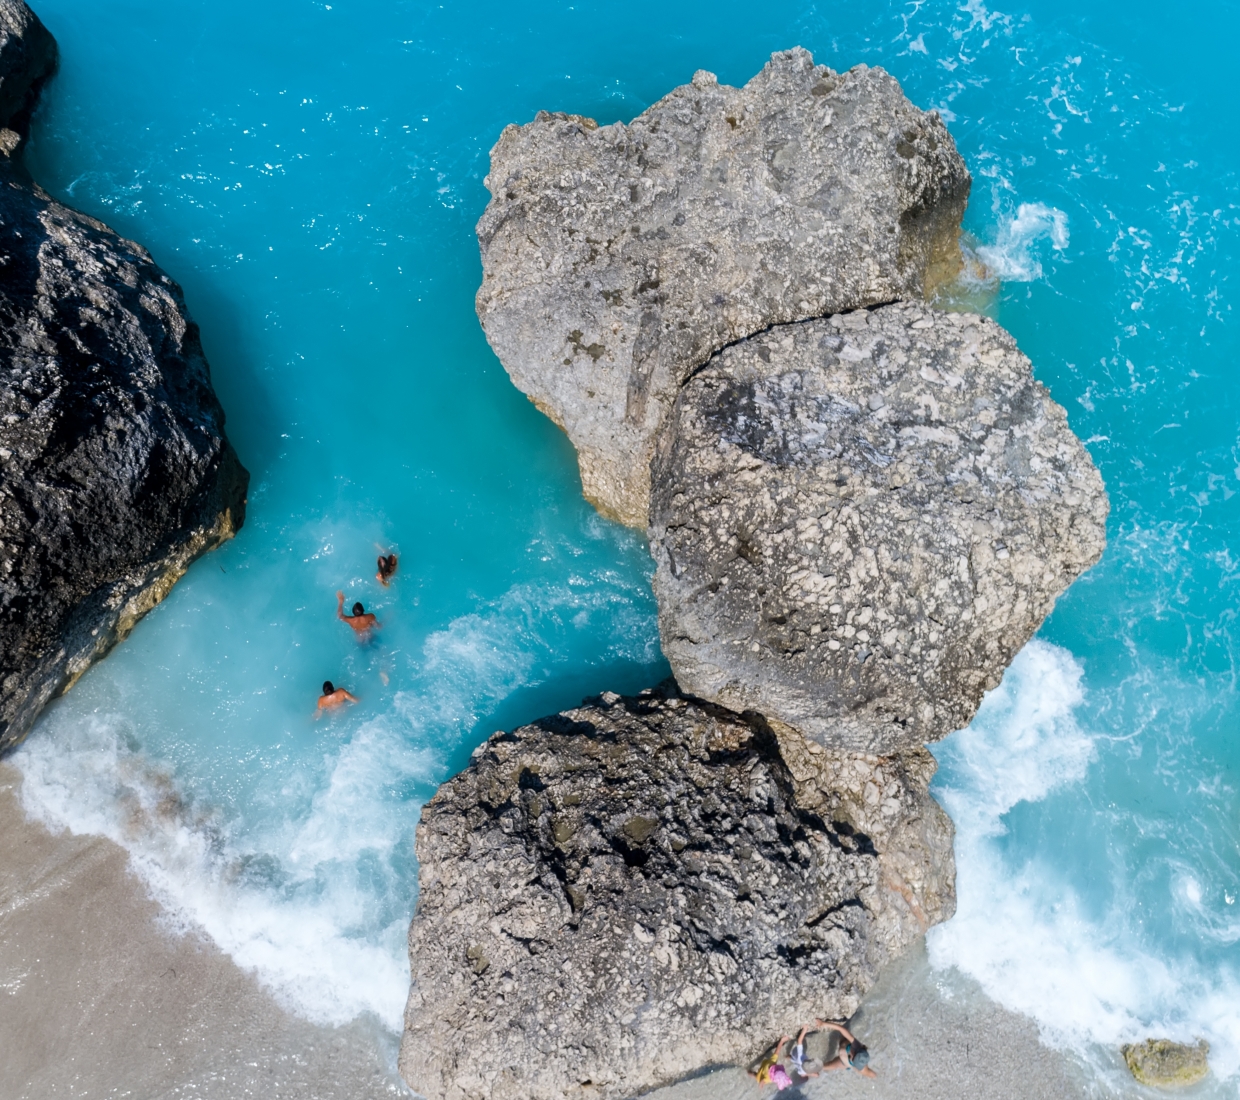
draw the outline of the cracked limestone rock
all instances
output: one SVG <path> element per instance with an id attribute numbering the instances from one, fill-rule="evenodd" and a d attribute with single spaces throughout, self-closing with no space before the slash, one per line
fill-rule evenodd
<path id="1" fill-rule="evenodd" d="M 829 751 L 793 736 L 787 744 L 763 722 L 680 697 L 671 683 L 629 699 L 607 694 L 562 714 L 490 738 L 425 807 L 417 836 L 421 891 L 409 938 L 412 978 L 400 1070 L 415 1091 L 433 1100 L 559 1100 L 564 1097 L 625 1098 L 684 1076 L 706 1064 L 748 1062 L 775 1036 L 815 1017 L 848 1017 L 884 962 L 954 909 L 951 823 L 926 790 L 935 764 L 923 747 L 885 758 Z"/>
<path id="2" fill-rule="evenodd" d="M 187 315 L 180 290 L 141 247 L 47 196 L 13 158 L 40 84 L 55 67 L 55 42 L 24 4 L 0 0 L 0 302 L 0 752 L 22 740 L 42 707 L 113 646 L 167 592 L 196 556 L 232 535 L 242 522 L 248 477 L 224 435 L 224 413 L 213 391 L 197 328 Z"/>
<path id="3" fill-rule="evenodd" d="M 663 649 L 683 690 L 738 711 L 754 710 L 825 745 L 879 753 L 941 737 L 968 723 L 986 692 L 1051 610 L 1058 595 L 1103 553 L 1108 502 L 1098 470 L 1009 334 L 989 319 L 901 303 L 772 329 L 721 351 L 682 388 L 654 466 L 651 538 Z"/>
<path id="4" fill-rule="evenodd" d="M 566 431 L 576 448 L 585 495 L 604 513 L 639 528 L 648 523 L 650 457 L 677 391 L 690 372 L 721 347 L 769 326 L 924 294 L 959 269 L 958 230 L 970 187 L 969 174 L 938 114 L 914 108 L 885 70 L 860 66 L 838 75 L 798 48 L 777 54 L 743 89 L 722 85 L 702 71 L 630 122 L 599 126 L 590 118 L 542 112 L 527 126 L 508 126 L 493 149 L 487 185 L 493 197 L 478 225 L 484 274 L 475 305 L 488 340 L 517 386 Z"/>

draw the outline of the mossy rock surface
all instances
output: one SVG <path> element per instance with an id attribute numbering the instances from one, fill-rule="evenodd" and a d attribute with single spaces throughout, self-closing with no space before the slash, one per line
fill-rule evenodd
<path id="1" fill-rule="evenodd" d="M 1125 1045 L 1122 1052 L 1129 1069 L 1138 1082 L 1155 1087 L 1182 1087 L 1197 1083 L 1207 1076 L 1209 1044 L 1203 1040 L 1192 1046 L 1163 1039 L 1148 1039 L 1142 1043 Z"/>

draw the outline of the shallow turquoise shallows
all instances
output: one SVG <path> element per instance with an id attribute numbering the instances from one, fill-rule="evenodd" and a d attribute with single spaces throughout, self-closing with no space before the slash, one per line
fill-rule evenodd
<path id="1" fill-rule="evenodd" d="M 480 270 L 472 228 L 484 205 L 488 149 L 504 125 L 547 107 L 625 121 L 700 67 L 740 84 L 775 50 L 801 43 L 832 67 L 883 64 L 919 105 L 941 110 L 975 176 L 967 225 L 1004 284 L 997 308 L 1095 456 L 1111 493 L 1110 546 L 1102 563 L 1071 590 L 971 726 L 940 745 L 937 790 L 958 823 L 959 916 L 930 934 L 931 961 L 971 973 L 994 998 L 1037 1019 L 1046 1038 L 1110 1074 L 1114 1044 L 1151 1033 L 1209 1038 L 1222 1094 L 1235 1096 L 1240 1064 L 1240 638 L 1233 608 L 1240 588 L 1240 341 L 1236 338 L 1237 162 L 1232 48 L 1240 13 L 1226 0 L 1208 0 L 1179 22 L 1151 1 L 1029 2 L 1004 14 L 969 3 L 414 3 L 407 0 L 42 0 L 37 10 L 61 43 L 63 63 L 37 118 L 28 163 L 49 191 L 141 241 L 183 286 L 202 333 L 236 447 L 254 474 L 248 523 L 234 543 L 201 561 L 131 638 L 50 711 L 19 754 L 27 807 L 48 821 L 116 837 L 169 911 L 204 930 L 301 1013 L 330 1023 L 368 1012 L 395 1030 L 408 983 L 403 941 L 417 886 L 411 841 L 420 806 L 484 736 L 608 689 L 632 691 L 663 678 L 644 540 L 597 517 L 582 500 L 570 445 L 507 381 L 472 313 Z M 338 588 L 380 616 L 378 640 L 360 647 L 334 616 Z M 315 697 L 326 678 L 361 697 L 348 713 L 314 722 Z M 400 573 L 386 591 L 373 578 L 377 547 L 400 552 Z"/>

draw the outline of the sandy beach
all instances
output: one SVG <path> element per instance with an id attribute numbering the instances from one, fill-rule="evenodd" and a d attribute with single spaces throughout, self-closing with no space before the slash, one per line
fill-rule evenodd
<path id="1" fill-rule="evenodd" d="M 11 764 L 0 764 L 0 1051 L 0 1095 L 9 1100 L 124 1097 L 211 1100 L 306 1098 L 354 1100 L 410 1095 L 394 1073 L 396 1038 L 361 1021 L 340 1029 L 315 1026 L 288 1013 L 250 976 L 210 943 L 169 930 L 118 845 L 99 837 L 58 835 L 27 819 L 19 804 L 20 774 Z M 853 1023 L 872 1051 L 877 1081 L 837 1073 L 807 1084 L 799 1095 L 931 1100 L 1065 1100 L 1086 1094 L 1064 1059 L 1040 1044 L 1033 1024 L 994 1005 L 966 978 L 932 973 L 921 946 L 883 976 Z M 753 1082 L 737 1069 L 722 1069 L 649 1094 L 658 1100 L 750 1100 L 760 1094 Z"/>
<path id="2" fill-rule="evenodd" d="M 339 1029 L 318 1027 L 288 1014 L 247 974 L 211 944 L 161 928 L 159 908 L 127 868 L 128 854 L 109 840 L 92 836 L 54 835 L 26 818 L 17 799 L 22 777 L 11 764 L 0 764 L 0 1052 L 0 1095 L 7 1100 L 44 1100 L 51 1097 L 222 1100 L 262 1097 L 266 1100 L 364 1100 L 409 1094 L 395 1075 L 395 1041 L 379 1028 L 358 1023 Z"/>

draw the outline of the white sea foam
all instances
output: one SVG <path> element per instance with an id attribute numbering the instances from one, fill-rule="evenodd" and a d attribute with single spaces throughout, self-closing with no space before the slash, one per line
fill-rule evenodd
<path id="1" fill-rule="evenodd" d="M 606 615 L 606 659 L 651 660 L 655 641 L 649 614 L 612 583 L 519 586 L 477 613 L 461 617 L 426 639 L 416 672 L 385 710 L 353 727 L 321 757 L 298 757 L 228 810 L 210 804 L 192 763 L 175 769 L 144 751 L 135 721 L 118 706 L 93 706 L 125 694 L 82 685 L 49 712 L 14 760 L 25 776 L 21 795 L 27 813 L 54 828 L 105 835 L 128 849 L 133 866 L 176 927 L 204 932 L 242 967 L 252 970 L 287 1007 L 318 1023 L 339 1024 L 368 1013 L 398 1033 L 409 982 L 405 938 L 417 886 L 411 843 L 423 795 L 447 775 L 448 757 L 485 711 L 514 691 L 540 682 L 562 659 L 556 637 Z M 88 675 L 100 683 L 124 664 L 99 666 Z"/>
<path id="2" fill-rule="evenodd" d="M 386 927 L 368 927 L 375 902 L 368 884 L 357 881 L 357 855 L 364 850 L 387 859 L 396 843 L 408 843 L 416 807 L 384 808 L 374 794 L 386 784 L 426 773 L 428 754 L 408 751 L 378 722 L 369 724 L 327 763 L 328 783 L 302 822 L 276 821 L 255 836 L 230 826 L 219 812 L 196 807 L 179 781 L 131 745 L 124 718 L 106 715 L 80 716 L 59 711 L 14 759 L 25 776 L 21 795 L 26 812 L 52 827 L 107 836 L 129 850 L 133 867 L 165 909 L 170 924 L 203 931 L 243 968 L 254 970 L 285 1005 L 320 1023 L 336 1024 L 373 1012 L 388 1028 L 397 1029 L 407 987 L 407 966 L 400 951 L 406 921 L 390 921 Z"/>
<path id="3" fill-rule="evenodd" d="M 1083 1054 L 1106 1073 L 1117 1045 L 1156 1034 L 1189 1042 L 1200 1036 L 1211 1042 L 1214 1074 L 1223 1079 L 1240 1070 L 1240 985 L 1234 972 L 1204 964 L 1194 955 L 1161 952 L 1146 939 L 1126 888 L 1137 868 L 1123 867 L 1124 851 L 1109 853 L 1119 864 L 1108 869 L 1116 895 L 1103 913 L 1074 890 L 1069 877 L 1053 858 L 1014 860 L 1004 852 L 1005 814 L 1023 801 L 1037 801 L 1084 780 L 1096 755 L 1096 739 L 1080 726 L 1076 713 L 1083 699 L 1080 667 L 1067 651 L 1035 639 L 1018 655 L 999 688 L 988 695 L 972 726 L 951 736 L 936 752 L 944 766 L 938 796 L 956 822 L 958 912 L 952 920 L 930 931 L 927 941 L 933 966 L 954 966 L 978 980 L 989 996 L 1008 1008 L 1035 1018 L 1047 1043 Z M 1190 906 L 1201 886 L 1186 872 L 1174 888 Z M 1100 836 L 1105 833 L 1106 806 L 1099 806 Z"/>
<path id="4" fill-rule="evenodd" d="M 1053 249 L 1062 252 L 1069 246 L 1068 216 L 1064 211 L 1038 203 L 1021 203 L 1015 213 L 1000 224 L 993 244 L 982 245 L 977 248 L 977 253 L 990 270 L 1002 281 L 1028 282 L 1041 278 L 1043 269 L 1039 254 L 1041 242 L 1048 241 Z"/>

